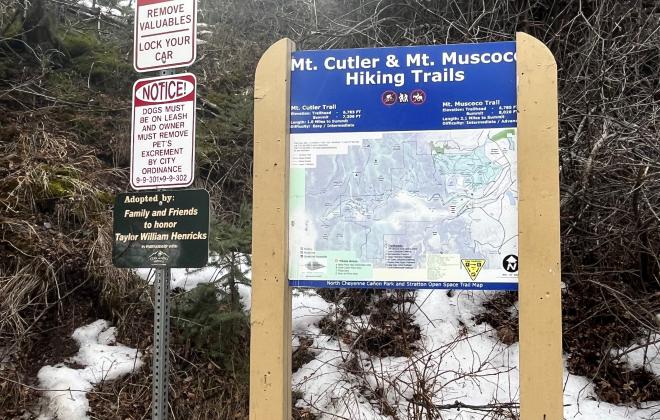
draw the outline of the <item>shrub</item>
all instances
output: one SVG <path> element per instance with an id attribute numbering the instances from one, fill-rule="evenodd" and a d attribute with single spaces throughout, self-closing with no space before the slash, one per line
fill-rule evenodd
<path id="1" fill-rule="evenodd" d="M 219 292 L 214 284 L 200 284 L 195 288 L 176 299 L 173 308 L 175 327 L 179 329 L 182 337 L 196 350 L 204 353 L 221 364 L 221 366 L 229 372 L 242 376 L 248 373 L 249 354 L 244 350 L 248 348 L 249 332 L 249 323 L 247 315 L 242 311 L 232 311 L 230 301 Z"/>

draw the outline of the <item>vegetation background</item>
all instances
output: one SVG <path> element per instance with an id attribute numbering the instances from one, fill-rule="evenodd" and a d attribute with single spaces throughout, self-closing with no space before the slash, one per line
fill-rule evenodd
<path id="1" fill-rule="evenodd" d="M 238 298 L 236 284 L 249 282 L 240 266 L 250 252 L 250 228 L 253 73 L 261 53 L 278 38 L 291 37 L 300 49 L 366 47 L 511 40 L 517 30 L 532 34 L 548 45 L 558 61 L 560 85 L 560 158 L 564 308 L 564 346 L 570 371 L 593 379 L 599 398 L 620 405 L 660 399 L 660 380 L 645 369 L 630 370 L 609 350 L 640 341 L 647 346 L 659 330 L 660 282 L 660 5 L 654 0 L 511 1 L 337 0 L 198 0 L 201 43 L 197 61 L 190 69 L 198 78 L 197 186 L 210 191 L 214 216 L 212 249 L 222 257 L 214 264 L 227 268 L 215 287 L 204 286 L 187 293 L 175 290 L 170 404 L 175 418 L 246 418 L 248 401 L 247 389 L 249 322 Z M 139 75 L 132 70 L 132 5 L 114 0 L 0 0 L 0 359 L 13 361 L 0 370 L 0 418 L 22 417 L 39 397 L 35 373 L 42 365 L 58 363 L 78 350 L 69 336 L 74 329 L 98 318 L 111 319 L 119 328 L 118 341 L 150 353 L 153 312 L 148 285 L 130 272 L 111 267 L 111 208 L 115 193 L 128 189 L 130 88 Z M 99 387 L 89 395 L 94 418 L 142 418 L 149 410 L 150 393 L 149 360 L 141 373 Z M 380 292 L 325 291 L 323 296 L 337 302 L 337 311 L 383 311 L 397 299 Z M 517 319 L 505 311 L 516 295 L 497 294 L 484 308 L 483 320 L 495 326 L 502 340 L 516 341 Z M 419 333 L 386 320 L 361 342 L 402 353 L 401 340 L 413 343 Z M 340 336 L 342 326 L 327 320 L 325 330 Z M 310 411 L 296 411 L 298 418 L 314 418 Z M 293 356 L 300 362 L 311 356 L 301 352 Z"/>

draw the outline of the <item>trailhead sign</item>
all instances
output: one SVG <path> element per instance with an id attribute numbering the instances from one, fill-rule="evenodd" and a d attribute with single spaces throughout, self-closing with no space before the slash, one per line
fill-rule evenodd
<path id="1" fill-rule="evenodd" d="M 189 268 L 204 267 L 208 261 L 209 203 L 209 193 L 205 190 L 161 191 L 118 194 L 114 205 L 113 248 L 113 264 L 117 267 L 127 268 L 166 267 L 180 267 Z"/>
<path id="2" fill-rule="evenodd" d="M 191 65 L 196 60 L 196 26 L 197 0 L 137 0 L 136 6 L 134 30 L 134 67 L 136 71 L 143 72 L 182 67 Z"/>
<path id="3" fill-rule="evenodd" d="M 133 90 L 132 140 L 131 147 L 131 186 L 135 189 L 173 188 L 189 186 L 193 181 L 195 152 L 196 78 L 191 72 L 168 76 L 142 79 L 135 82 Z"/>
<path id="4" fill-rule="evenodd" d="M 515 41 L 490 43 L 342 50 L 304 51 L 292 53 L 290 107 L 289 284 L 293 286 L 332 287 L 489 289 L 516 290 L 518 279 L 518 217 Z"/>

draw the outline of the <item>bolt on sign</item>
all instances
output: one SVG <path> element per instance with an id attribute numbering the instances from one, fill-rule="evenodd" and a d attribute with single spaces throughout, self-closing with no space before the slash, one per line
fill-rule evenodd
<path id="1" fill-rule="evenodd" d="M 291 64 L 290 123 L 289 278 L 291 287 L 413 288 L 517 290 L 519 274 L 503 265 L 503 258 L 518 255 L 517 123 L 516 118 L 516 42 L 490 43 L 293 52 Z"/>
<path id="2" fill-rule="evenodd" d="M 113 242 L 113 265 L 122 268 L 154 268 L 177 267 L 195 268 L 205 266 L 208 261 L 209 195 L 207 191 L 202 189 L 189 190 L 130 193 L 117 194 L 114 209 Z"/>
<path id="3" fill-rule="evenodd" d="M 196 77 L 188 72 L 169 76 L 141 79 L 135 82 L 133 89 L 132 136 L 131 147 L 131 186 L 135 189 L 176 188 L 189 186 L 194 180 Z"/>
<path id="4" fill-rule="evenodd" d="M 136 71 L 143 72 L 190 66 L 196 60 L 196 26 L 197 0 L 137 0 L 136 6 L 134 30 L 134 67 Z"/>

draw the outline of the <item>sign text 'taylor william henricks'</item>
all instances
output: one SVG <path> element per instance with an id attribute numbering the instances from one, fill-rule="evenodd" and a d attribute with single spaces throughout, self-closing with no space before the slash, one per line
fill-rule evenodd
<path id="1" fill-rule="evenodd" d="M 178 267 L 193 268 L 206 266 L 208 259 L 209 203 L 209 193 L 201 188 L 173 191 L 158 191 L 117 194 L 113 213 L 113 266 L 127 268 L 162 267 Z"/>
<path id="2" fill-rule="evenodd" d="M 289 280 L 291 286 L 378 288 L 516 289 L 518 278 L 516 90 L 515 42 L 295 52 L 292 58 L 291 105 L 289 239 Z"/>
<path id="3" fill-rule="evenodd" d="M 137 0 L 135 16 L 134 39 L 134 67 L 136 71 L 143 72 L 182 67 L 191 65 L 196 60 L 196 24 L 197 0 Z"/>
<path id="4" fill-rule="evenodd" d="M 195 152 L 196 78 L 190 72 L 168 76 L 141 79 L 135 82 L 133 90 L 132 138 L 131 151 L 131 185 L 134 189 L 177 188 L 189 186 L 193 182 Z"/>

